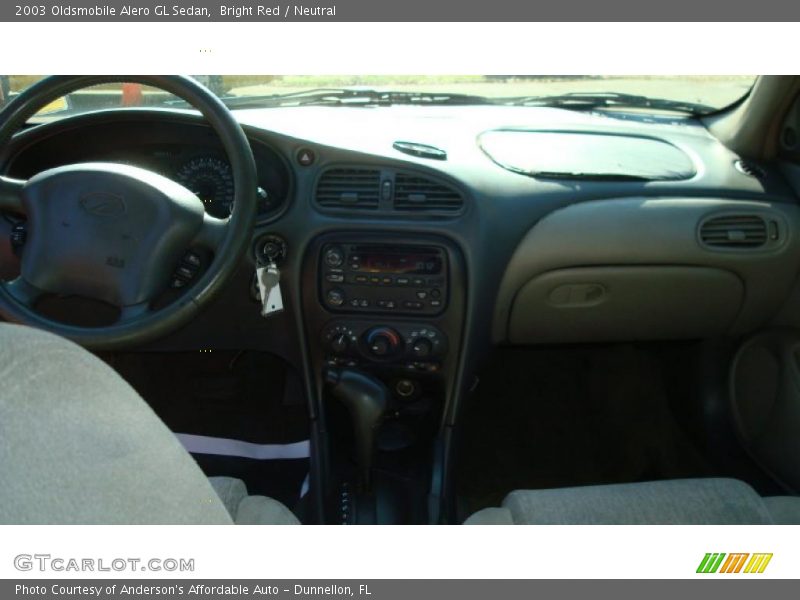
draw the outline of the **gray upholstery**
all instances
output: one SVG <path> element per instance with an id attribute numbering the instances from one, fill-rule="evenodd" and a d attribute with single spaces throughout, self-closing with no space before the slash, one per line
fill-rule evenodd
<path id="1" fill-rule="evenodd" d="M 468 518 L 464 524 L 469 525 L 514 525 L 515 523 L 510 510 L 504 507 L 491 507 L 480 510 Z"/>
<path id="2" fill-rule="evenodd" d="M 509 494 L 499 508 L 484 509 L 471 516 L 464 524 L 767 524 L 800 521 L 800 498 L 775 498 L 763 499 L 747 484 L 738 480 L 706 478 L 528 491 L 516 491 Z"/>
<path id="3" fill-rule="evenodd" d="M 800 525 L 800 497 L 780 496 L 774 497 L 765 497 L 763 500 L 775 524 L 790 525 Z"/>
<path id="4" fill-rule="evenodd" d="M 236 525 L 299 525 L 300 523 L 293 513 L 285 506 L 281 503 L 271 498 L 263 496 L 247 496 L 240 502 L 237 512 L 234 517 Z"/>
<path id="5" fill-rule="evenodd" d="M 44 332 L 20 326 L 0 323 L 0 524 L 233 524 L 231 516 L 207 479 L 176 438 L 131 387 L 103 362 L 69 341 Z"/>
<path id="6" fill-rule="evenodd" d="M 264 496 L 248 496 L 246 486 L 241 480 L 229 477 L 213 477 L 209 480 L 237 525 L 263 525 L 267 524 L 286 525 L 300 525 L 299 521 L 293 513 L 280 502 Z"/>
<path id="7" fill-rule="evenodd" d="M 245 483 L 240 479 L 229 477 L 219 476 L 208 478 L 211 484 L 217 494 L 224 504 L 227 511 L 234 519 L 241 501 L 248 495 Z"/>

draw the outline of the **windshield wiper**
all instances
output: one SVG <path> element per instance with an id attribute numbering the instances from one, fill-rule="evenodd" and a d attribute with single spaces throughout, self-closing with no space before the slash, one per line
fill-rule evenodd
<path id="1" fill-rule="evenodd" d="M 424 92 L 384 91 L 372 89 L 336 88 L 322 88 L 282 94 L 235 96 L 223 96 L 219 99 L 230 108 L 247 108 L 293 106 L 382 106 L 405 105 L 460 105 L 493 104 L 493 101 L 482 96 L 447 92 Z M 184 103 L 179 100 L 175 104 Z"/>
<path id="2" fill-rule="evenodd" d="M 504 104 L 516 106 L 539 106 L 563 108 L 577 110 L 589 110 L 599 108 L 640 108 L 688 113 L 694 114 L 714 112 L 715 108 L 704 104 L 658 98 L 652 98 L 648 96 L 613 92 L 595 93 L 574 92 L 559 95 L 545 96 L 523 96 L 494 99 L 499 104 Z"/>

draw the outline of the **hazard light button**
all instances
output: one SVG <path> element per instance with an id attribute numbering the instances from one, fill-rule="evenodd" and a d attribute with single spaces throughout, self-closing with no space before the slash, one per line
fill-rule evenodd
<path id="1" fill-rule="evenodd" d="M 315 161 L 316 157 L 314 151 L 307 148 L 301 148 L 297 153 L 297 160 L 300 165 L 306 167 L 312 165 Z"/>

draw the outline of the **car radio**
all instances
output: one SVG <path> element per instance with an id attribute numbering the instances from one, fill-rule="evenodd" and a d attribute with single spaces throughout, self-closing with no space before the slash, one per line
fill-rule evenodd
<path id="1" fill-rule="evenodd" d="M 433 246 L 335 243 L 323 245 L 320 256 L 319 279 L 320 300 L 327 309 L 336 312 L 436 315 L 444 311 L 447 301 L 448 266 L 444 249 Z"/>

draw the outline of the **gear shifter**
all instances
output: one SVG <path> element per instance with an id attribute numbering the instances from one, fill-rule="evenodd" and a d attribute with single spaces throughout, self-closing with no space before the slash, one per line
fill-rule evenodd
<path id="1" fill-rule="evenodd" d="M 347 369 L 327 369 L 325 379 L 334 397 L 343 403 L 349 411 L 354 432 L 356 447 L 356 458 L 359 474 L 359 484 L 364 491 L 369 491 L 371 486 L 372 463 L 375 451 L 375 436 L 386 410 L 389 398 L 389 390 L 380 380 L 363 372 Z"/>

